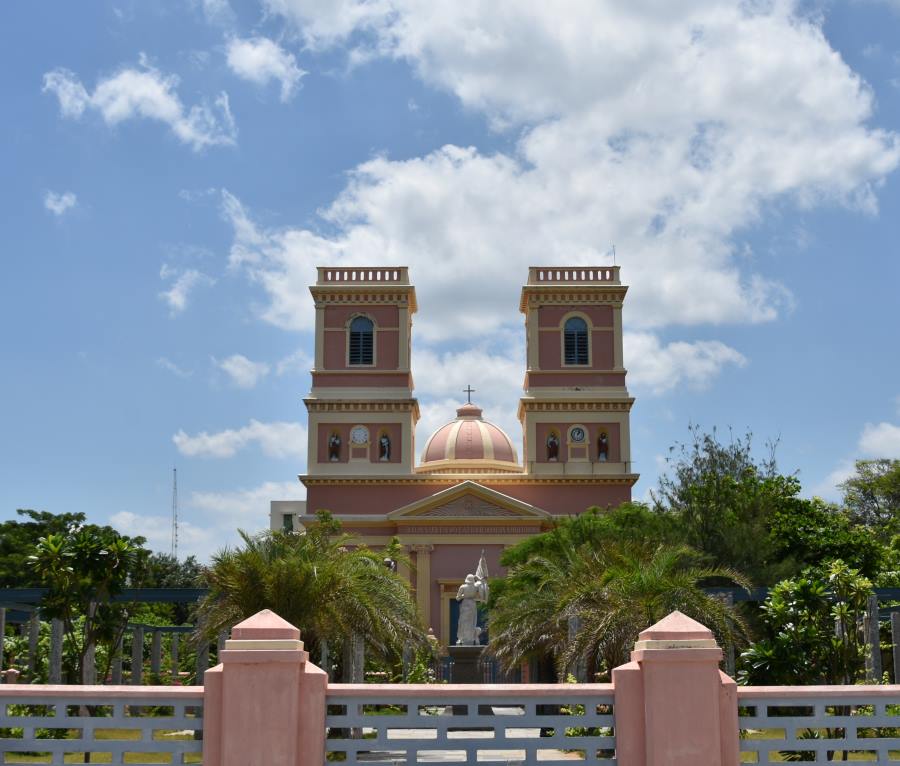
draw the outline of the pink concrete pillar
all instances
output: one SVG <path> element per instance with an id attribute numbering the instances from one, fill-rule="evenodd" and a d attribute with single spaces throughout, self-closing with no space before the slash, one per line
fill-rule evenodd
<path id="1" fill-rule="evenodd" d="M 640 634 L 629 663 L 614 670 L 616 747 L 618 766 L 737 766 L 739 762 L 737 696 L 735 682 L 719 670 L 722 653 L 711 632 L 703 625 L 676 611 Z"/>
<path id="2" fill-rule="evenodd" d="M 231 636 L 220 655 L 221 663 L 204 674 L 204 733 L 203 766 L 321 766 L 325 756 L 325 703 L 327 687 L 327 674 L 308 661 L 308 654 L 303 648 L 299 630 L 269 610 L 264 610 L 234 627 Z"/>

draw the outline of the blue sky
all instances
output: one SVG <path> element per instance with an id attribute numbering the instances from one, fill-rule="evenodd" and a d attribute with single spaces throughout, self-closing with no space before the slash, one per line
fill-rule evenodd
<path id="1" fill-rule="evenodd" d="M 423 413 L 417 443 L 452 415 L 467 383 L 490 418 L 521 439 L 515 415 L 525 355 L 517 295 L 528 265 L 608 263 L 613 243 L 626 283 L 626 362 L 634 406 L 632 444 L 640 499 L 654 486 L 669 445 L 688 437 L 687 424 L 755 432 L 757 443 L 780 437 L 779 462 L 785 472 L 798 471 L 805 491 L 830 497 L 856 457 L 900 457 L 900 355 L 897 351 L 900 218 L 900 6 L 896 2 L 770 3 L 679 2 L 626 4 L 477 0 L 443 5 L 409 0 L 307 0 L 4 4 L 0 13 L 0 80 L 6 106 L 0 132 L 3 232 L 0 519 L 21 507 L 82 512 L 168 549 L 172 465 L 178 466 L 183 553 L 207 554 L 235 540 L 234 530 L 265 527 L 269 500 L 303 497 L 296 475 L 305 469 L 305 395 L 309 386 L 312 313 L 307 288 L 317 264 L 409 264 L 421 306 L 414 325 L 414 372 Z"/>

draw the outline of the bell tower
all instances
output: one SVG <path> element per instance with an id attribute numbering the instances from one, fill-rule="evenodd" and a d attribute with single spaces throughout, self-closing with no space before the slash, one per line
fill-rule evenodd
<path id="1" fill-rule="evenodd" d="M 620 283 L 618 266 L 599 267 L 531 267 L 521 295 L 520 309 L 525 315 L 527 358 L 527 369 L 518 414 L 523 427 L 525 472 L 530 474 L 575 476 L 582 475 L 637 480 L 631 472 L 629 415 L 633 401 L 626 388 L 622 338 L 622 306 L 628 288 Z"/>
<path id="2" fill-rule="evenodd" d="M 319 267 L 317 282 L 310 290 L 315 303 L 315 358 L 310 395 L 303 400 L 309 413 L 308 476 L 393 475 L 412 473 L 414 461 L 414 427 L 420 415 L 417 400 L 412 396 L 413 384 L 410 366 L 412 314 L 417 310 L 414 286 L 410 285 L 407 267 Z"/>

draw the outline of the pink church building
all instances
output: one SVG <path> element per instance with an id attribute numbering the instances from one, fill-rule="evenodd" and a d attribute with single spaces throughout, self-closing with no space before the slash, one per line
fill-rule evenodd
<path id="1" fill-rule="evenodd" d="M 411 334 L 418 301 L 406 267 L 340 268 L 320 267 L 316 284 L 310 288 L 315 304 L 315 354 L 311 391 L 304 400 L 308 413 L 308 472 L 298 477 L 307 489 L 306 502 L 273 501 L 271 528 L 299 529 L 321 509 L 328 510 L 367 545 L 377 548 L 397 536 L 411 556 L 410 580 L 424 618 L 444 646 L 455 642 L 455 595 L 484 552 L 491 576 L 504 573 L 499 561 L 503 549 L 550 527 L 555 516 L 578 514 L 593 506 L 610 507 L 631 499 L 631 489 L 638 478 L 631 467 L 629 415 L 634 400 L 628 395 L 622 351 L 622 308 L 627 288 L 620 282 L 618 266 L 606 267 L 530 267 L 520 300 L 527 346 L 523 391 L 517 410 L 524 437 L 518 447 L 475 403 L 464 403 L 424 443 L 418 462 L 414 434 L 420 412 L 411 375 Z"/>

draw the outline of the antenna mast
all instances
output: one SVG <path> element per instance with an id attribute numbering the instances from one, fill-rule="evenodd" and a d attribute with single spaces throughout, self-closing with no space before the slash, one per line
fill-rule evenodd
<path id="1" fill-rule="evenodd" d="M 171 554 L 177 561 L 178 555 L 178 508 L 177 485 L 177 468 L 173 467 L 172 507 L 172 521 L 171 544 Z"/>

